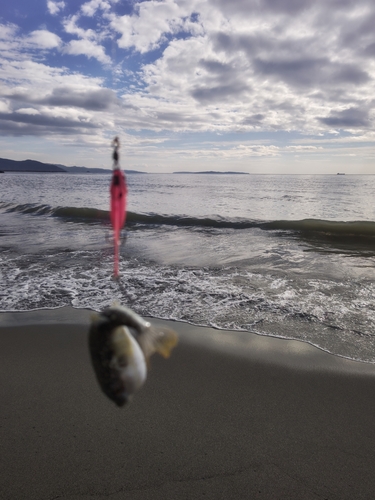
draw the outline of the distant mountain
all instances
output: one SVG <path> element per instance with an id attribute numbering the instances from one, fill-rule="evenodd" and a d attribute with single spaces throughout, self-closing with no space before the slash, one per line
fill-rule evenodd
<path id="1" fill-rule="evenodd" d="M 110 173 L 113 169 L 96 168 L 92 168 L 75 166 L 68 167 L 63 165 L 58 164 L 57 166 L 61 168 L 68 173 L 83 173 L 102 174 L 106 174 Z M 123 171 L 127 174 L 135 173 L 133 174 L 144 174 L 147 172 L 143 172 L 135 170 L 125 170 Z"/>
<path id="2" fill-rule="evenodd" d="M 113 169 L 93 168 L 81 167 L 75 166 L 69 167 L 59 164 L 48 164 L 33 160 L 16 161 L 14 160 L 0 158 L 0 171 L 7 172 L 42 172 L 49 173 L 47 172 L 64 173 L 84 173 L 105 174 L 109 174 Z M 143 174 L 144 172 L 133 170 L 125 170 L 125 173 L 136 173 Z"/>
<path id="3" fill-rule="evenodd" d="M 177 171 L 172 173 L 177 174 L 220 174 L 246 175 L 250 175 L 249 173 L 245 172 L 225 171 L 224 172 L 218 171 Z"/>
<path id="4" fill-rule="evenodd" d="M 56 165 L 52 164 L 41 163 L 41 162 L 28 159 L 23 161 L 18 161 L 0 158 L 0 170 L 4 171 L 4 172 L 8 171 L 37 172 L 57 172 L 64 173 L 65 171 L 60 167 Z"/>
<path id="5" fill-rule="evenodd" d="M 64 165 L 59 164 L 55 165 L 57 166 L 64 170 L 65 172 L 70 173 L 110 173 L 111 169 L 97 168 L 91 168 L 79 166 L 74 166 L 68 167 Z"/>

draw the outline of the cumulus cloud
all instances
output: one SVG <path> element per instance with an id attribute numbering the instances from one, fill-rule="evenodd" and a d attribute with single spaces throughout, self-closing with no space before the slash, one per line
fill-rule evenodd
<path id="1" fill-rule="evenodd" d="M 333 84 L 347 83 L 352 84 L 364 83 L 369 80 L 369 75 L 358 66 L 353 64 L 343 64 L 333 62 L 326 58 L 307 58 L 296 58 L 285 60 L 276 59 L 270 60 L 254 59 L 253 63 L 255 69 L 261 76 L 274 78 L 278 81 L 283 81 L 292 86 L 313 87 L 318 87 Z"/>
<path id="2" fill-rule="evenodd" d="M 63 53 L 73 55 L 83 55 L 90 59 L 93 58 L 105 65 L 110 65 L 111 59 L 106 53 L 105 49 L 101 42 L 108 37 L 107 29 L 97 30 L 90 28 L 83 29 L 80 25 L 80 14 L 76 14 L 63 20 L 64 31 L 79 38 L 68 41 L 62 50 Z M 104 2 L 91 2 L 83 5 L 94 4 L 91 9 L 95 9 L 96 3 L 100 5 Z"/>
<path id="3" fill-rule="evenodd" d="M 13 39 L 13 34 L 17 31 L 14 26 L 0 26 L 0 43 L 3 49 L 0 54 L 0 127 L 3 136 L 49 136 L 70 135 L 78 138 L 95 133 L 101 135 L 100 127 L 113 128 L 111 113 L 120 103 L 112 90 L 104 88 L 102 79 L 83 75 L 64 67 L 59 68 L 48 64 L 45 57 L 41 60 L 33 60 L 38 49 L 44 53 L 60 45 L 59 39 L 45 29 Z M 97 141 L 97 137 L 93 137 L 93 142 Z"/>
<path id="4" fill-rule="evenodd" d="M 149 1 L 135 4 L 134 8 L 135 12 L 131 15 L 119 16 L 111 16 L 111 27 L 121 35 L 118 41 L 119 48 L 134 48 L 141 53 L 145 53 L 151 50 L 158 48 L 162 43 L 166 41 L 168 36 L 183 32 L 196 35 L 201 34 L 203 30 L 193 9 L 194 1 L 190 6 L 184 2 L 179 3 L 173 0 L 151 0 Z"/>
<path id="5" fill-rule="evenodd" d="M 7 113 L 10 111 L 9 101 L 6 99 L 0 99 L 0 112 Z"/>
<path id="6" fill-rule="evenodd" d="M 3 42 L 7 41 L 10 42 L 15 35 L 19 28 L 15 25 L 11 23 L 7 23 L 9 24 L 0 24 L 0 40 Z M 4 46 L 4 44 L 2 48 L 6 47 Z"/>
<path id="7" fill-rule="evenodd" d="M 360 128 L 365 128 L 369 127 L 370 123 L 369 118 L 369 111 L 366 109 L 353 108 L 349 108 L 341 111 L 333 112 L 327 117 L 318 118 L 321 122 L 333 128 L 345 129 Z"/>
<path id="8" fill-rule="evenodd" d="M 0 130 L 8 131 L 10 135 L 16 135 L 21 136 L 25 135 L 40 136 L 48 136 L 56 134 L 66 134 L 71 135 L 92 133 L 92 129 L 98 127 L 98 125 L 89 121 L 71 118 L 39 113 L 36 114 L 17 112 L 6 114 L 0 112 Z"/>
<path id="9" fill-rule="evenodd" d="M 141 66 L 134 76 L 134 84 L 123 96 L 125 102 L 137 103 L 137 115 L 130 116 L 129 123 L 140 128 L 146 127 L 160 130 L 160 123 L 175 130 L 205 128 L 209 130 L 283 130 L 300 129 L 316 133 L 329 124 L 320 117 L 330 113 L 334 103 L 346 102 L 357 108 L 362 97 L 359 88 L 373 87 L 373 76 L 353 51 L 342 57 L 337 49 L 345 27 L 353 20 L 354 4 L 347 2 L 348 11 L 341 15 L 341 25 L 333 37 L 331 26 L 326 26 L 321 20 L 325 7 L 320 1 L 312 8 L 310 2 L 257 2 L 263 9 L 255 8 L 255 4 L 239 2 L 231 5 L 231 18 L 224 14 L 230 8 L 217 2 L 208 8 L 205 2 L 175 2 L 167 0 L 159 2 L 152 1 L 135 4 L 132 12 L 121 16 L 105 11 L 111 27 L 120 35 L 117 41 L 119 49 L 131 49 L 143 54 L 153 51 L 153 62 Z M 82 37 L 77 19 L 70 27 L 70 32 Z M 90 14 L 99 8 L 100 2 L 90 2 Z M 74 50 L 68 46 L 70 53 L 90 53 L 88 49 Z M 109 62 L 103 55 L 93 52 L 101 62 Z M 331 4 L 325 9 L 334 11 L 335 6 Z M 253 15 L 247 19 L 243 18 L 246 12 Z M 173 103 L 174 112 L 167 109 Z M 364 127 L 370 122 L 362 121 Z M 292 12 L 295 17 L 287 18 Z"/>
<path id="10" fill-rule="evenodd" d="M 75 108 L 76 107 L 94 111 L 102 111 L 111 109 L 118 101 L 115 93 L 109 89 L 83 89 L 79 91 L 67 86 L 63 87 L 58 87 L 53 89 L 52 93 L 48 95 L 38 102 L 53 106 L 71 107 Z"/>
<path id="11" fill-rule="evenodd" d="M 192 90 L 191 95 L 198 101 L 203 104 L 210 103 L 214 103 L 219 104 L 224 102 L 233 101 L 238 101 L 238 98 L 248 89 L 247 85 L 243 82 L 235 82 L 231 84 L 220 84 L 209 86 L 200 86 Z"/>
<path id="12" fill-rule="evenodd" d="M 57 1 L 47 0 L 47 8 L 50 14 L 52 15 L 56 15 L 62 10 L 65 8 L 65 2 L 63 1 Z"/>
<path id="13" fill-rule="evenodd" d="M 26 41 L 33 45 L 37 48 L 44 49 L 52 49 L 60 46 L 62 42 L 59 36 L 49 31 L 45 30 L 38 30 L 31 32 Z"/>
<path id="14" fill-rule="evenodd" d="M 78 137 L 90 130 L 95 142 L 110 130 L 162 133 L 236 133 L 289 134 L 293 132 L 315 138 L 345 131 L 350 139 L 357 142 L 359 137 L 368 138 L 374 125 L 375 65 L 375 4 L 371 0 L 246 0 L 151 0 L 124 3 L 114 0 L 89 0 L 74 7 L 63 2 L 49 0 L 47 21 L 27 31 L 11 23 L 0 25 L 0 105 L 2 129 L 6 134 L 6 121 L 12 134 L 42 134 L 44 127 L 68 135 L 69 125 Z M 226 148 L 226 155 L 239 158 L 247 154 L 260 156 L 315 152 L 310 148 L 292 149 L 244 144 Z"/>
<path id="15" fill-rule="evenodd" d="M 41 112 L 34 108 L 20 108 L 16 110 L 16 114 L 17 113 L 32 115 L 39 115 L 40 113 Z"/>
<path id="16" fill-rule="evenodd" d="M 262 9 L 262 13 L 265 15 L 271 13 L 293 15 L 300 13 L 313 6 L 310 0 L 248 0 L 245 2 L 241 0 L 232 0 L 230 4 L 225 0 L 211 0 L 210 3 L 215 6 L 219 5 L 224 12 L 228 15 L 238 14 L 242 16 L 251 14 L 258 11 L 258 9 Z"/>
<path id="17" fill-rule="evenodd" d="M 83 15 L 90 17 L 94 16 L 99 9 L 103 11 L 109 11 L 111 7 L 110 2 L 103 0 L 91 0 L 91 1 L 84 3 L 81 7 L 81 11 Z"/>
<path id="18" fill-rule="evenodd" d="M 93 41 L 86 39 L 79 40 L 72 40 L 64 47 L 63 52 L 67 54 L 74 55 L 83 55 L 89 58 L 95 58 L 100 62 L 104 64 L 110 64 L 111 60 L 109 56 L 106 55 L 104 50 L 102 46 L 97 44 Z"/>

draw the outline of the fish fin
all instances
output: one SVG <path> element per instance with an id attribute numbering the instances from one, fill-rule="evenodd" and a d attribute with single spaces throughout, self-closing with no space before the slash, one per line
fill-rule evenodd
<path id="1" fill-rule="evenodd" d="M 150 327 L 147 331 L 140 335 L 139 335 L 137 339 L 148 363 L 149 356 L 152 356 L 156 351 L 165 358 L 169 357 L 173 348 L 177 345 L 178 337 L 175 331 L 171 329 L 167 328 L 158 328 Z"/>

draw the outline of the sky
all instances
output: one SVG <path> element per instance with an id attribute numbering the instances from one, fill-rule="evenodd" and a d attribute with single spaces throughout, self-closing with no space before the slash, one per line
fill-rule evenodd
<path id="1" fill-rule="evenodd" d="M 139 0 L 12 0 L 0 6 L 0 157 L 18 160 L 32 159 L 57 164 L 111 168 L 111 141 L 117 135 L 121 142 L 121 164 L 123 168 L 151 172 L 196 171 L 208 170 L 271 173 L 329 174 L 334 173 L 375 174 L 375 2 L 371 0 Z"/>

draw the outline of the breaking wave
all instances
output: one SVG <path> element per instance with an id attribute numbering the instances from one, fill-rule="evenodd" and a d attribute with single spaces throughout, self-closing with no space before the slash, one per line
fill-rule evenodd
<path id="1" fill-rule="evenodd" d="M 180 215 L 166 215 L 154 213 L 143 213 L 127 212 L 127 226 L 169 226 L 235 230 L 256 229 L 267 231 L 277 231 L 301 234 L 304 238 L 305 236 L 347 240 L 355 238 L 373 243 L 375 238 L 375 221 L 333 221 L 318 219 L 284 220 L 263 221 L 238 218 L 227 218 L 218 216 L 210 217 L 196 217 Z M 74 222 L 91 223 L 109 221 L 109 211 L 92 208 L 80 207 L 52 207 L 48 205 L 0 203 L 0 209 L 5 212 L 15 212 L 27 215 L 56 217 Z"/>

